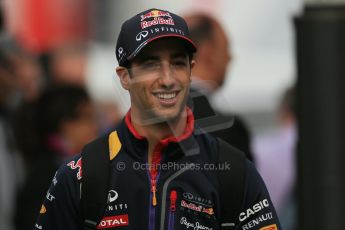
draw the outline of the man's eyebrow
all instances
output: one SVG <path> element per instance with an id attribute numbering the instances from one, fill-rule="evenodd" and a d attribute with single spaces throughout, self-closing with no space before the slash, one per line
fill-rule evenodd
<path id="1" fill-rule="evenodd" d="M 136 62 L 141 63 L 148 61 L 159 61 L 160 59 L 159 55 L 149 54 L 142 54 L 136 58 Z M 188 56 L 185 52 L 181 51 L 174 52 L 176 53 L 171 54 L 171 58 L 186 58 Z"/>
<path id="2" fill-rule="evenodd" d="M 159 57 L 158 56 L 150 55 L 143 55 L 137 58 L 137 62 L 141 63 L 147 61 L 152 61 L 159 60 Z"/>

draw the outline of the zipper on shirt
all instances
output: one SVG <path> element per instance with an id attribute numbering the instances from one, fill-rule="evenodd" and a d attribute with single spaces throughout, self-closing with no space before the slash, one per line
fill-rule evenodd
<path id="1" fill-rule="evenodd" d="M 157 189 L 156 184 L 156 180 L 152 179 L 151 180 L 151 184 L 152 200 L 152 205 L 155 206 L 157 205 L 157 199 L 156 195 Z"/>
<path id="2" fill-rule="evenodd" d="M 166 210 L 166 202 L 168 186 L 169 186 L 170 182 L 188 170 L 188 168 L 191 168 L 196 165 L 194 163 L 191 163 L 187 164 L 187 167 L 185 167 L 176 172 L 172 175 L 164 182 L 162 191 L 162 195 L 161 200 L 162 198 L 161 209 L 160 229 L 160 230 L 164 230 Z M 175 207 L 175 211 L 173 212 L 171 211 L 174 210 L 174 202 L 171 202 L 175 199 L 170 199 L 170 204 L 169 213 L 174 213 L 175 213 L 176 209 L 176 205 L 177 195 L 176 193 Z M 175 214 L 168 218 L 172 218 L 173 219 Z M 174 226 L 168 225 L 168 226 L 172 227 Z M 174 195 L 171 197 L 174 198 Z M 172 221 L 171 219 L 170 222 Z"/>
<path id="3" fill-rule="evenodd" d="M 157 185 L 160 173 L 161 172 L 157 169 L 157 165 L 161 162 L 162 149 L 166 146 L 160 143 L 155 147 L 152 157 L 152 159 L 151 163 L 153 168 L 148 170 L 148 174 L 150 183 L 150 192 L 149 213 L 149 230 L 154 230 L 155 228 L 155 215 L 157 203 Z"/>
<path id="4" fill-rule="evenodd" d="M 148 175 L 150 179 L 150 187 L 151 189 L 150 193 L 149 212 L 149 225 L 148 229 L 150 230 L 154 230 L 155 228 L 155 216 L 157 201 L 156 192 L 157 194 L 157 182 L 159 178 L 160 172 L 157 175 L 155 179 L 152 179 L 150 174 L 148 171 Z"/>
<path id="5" fill-rule="evenodd" d="M 173 230 L 174 228 L 175 216 L 176 208 L 177 192 L 174 190 L 173 189 L 170 193 L 170 202 L 169 213 L 168 226 L 168 230 Z"/>

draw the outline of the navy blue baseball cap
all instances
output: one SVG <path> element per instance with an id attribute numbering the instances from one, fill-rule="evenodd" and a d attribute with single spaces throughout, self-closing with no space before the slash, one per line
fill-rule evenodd
<path id="1" fill-rule="evenodd" d="M 166 37 L 175 37 L 184 42 L 188 51 L 192 53 L 196 52 L 196 47 L 194 43 L 190 38 L 188 26 L 183 18 L 177 15 L 167 11 L 158 9 L 150 9 L 140 13 L 129 19 L 123 23 L 118 38 L 116 48 L 116 57 L 120 66 L 124 66 L 129 61 L 136 57 L 139 52 L 148 44 L 154 40 Z"/>

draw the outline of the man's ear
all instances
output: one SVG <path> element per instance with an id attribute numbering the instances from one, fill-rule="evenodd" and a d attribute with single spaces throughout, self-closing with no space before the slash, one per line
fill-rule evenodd
<path id="1" fill-rule="evenodd" d="M 191 65 L 191 71 L 193 69 L 196 63 L 197 62 L 193 59 L 191 62 L 190 67 Z"/>
<path id="2" fill-rule="evenodd" d="M 118 76 L 120 79 L 121 84 L 124 89 L 129 90 L 130 76 L 127 68 L 120 66 L 119 66 L 116 68 L 116 72 Z"/>

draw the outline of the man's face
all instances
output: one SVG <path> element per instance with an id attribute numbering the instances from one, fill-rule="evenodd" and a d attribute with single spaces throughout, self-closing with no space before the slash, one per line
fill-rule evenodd
<path id="1" fill-rule="evenodd" d="M 122 84 L 129 92 L 131 97 L 131 106 L 132 112 L 144 122 L 149 123 L 157 123 L 165 121 L 171 121 L 180 117 L 185 105 L 191 80 L 191 69 L 195 61 L 190 62 L 186 49 L 182 44 L 178 43 L 176 38 L 168 38 L 156 40 L 152 42 L 143 49 L 140 53 L 131 63 L 131 69 L 122 78 L 118 71 Z"/>

